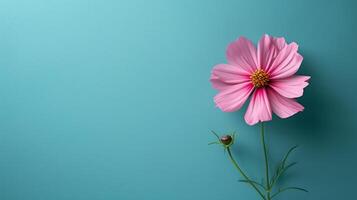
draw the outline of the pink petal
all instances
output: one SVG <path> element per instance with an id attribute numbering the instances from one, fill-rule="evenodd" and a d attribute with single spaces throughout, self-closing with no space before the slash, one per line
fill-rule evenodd
<path id="1" fill-rule="evenodd" d="M 226 54 L 227 60 L 229 64 L 241 67 L 241 68 L 250 73 L 254 72 L 257 68 L 258 65 L 256 52 L 256 48 L 252 42 L 244 37 L 240 37 L 239 39 L 229 44 L 227 48 Z"/>
<path id="2" fill-rule="evenodd" d="M 253 85 L 249 82 L 244 82 L 246 83 L 241 83 L 231 86 L 227 89 L 222 91 L 214 97 L 214 101 L 215 101 L 217 107 L 219 107 L 222 111 L 227 112 L 232 112 L 237 110 L 241 108 L 253 90 L 254 89 Z"/>
<path id="3" fill-rule="evenodd" d="M 277 38 L 274 39 L 275 44 L 279 51 L 283 49 L 287 44 L 285 40 L 285 38 L 281 37 Z"/>
<path id="4" fill-rule="evenodd" d="M 294 98 L 301 97 L 303 94 L 303 89 L 310 84 L 306 81 L 310 79 L 310 77 L 308 76 L 301 76 L 297 75 L 292 77 L 284 78 L 285 79 L 272 80 L 268 85 L 281 95 L 288 98 Z"/>
<path id="5" fill-rule="evenodd" d="M 226 89 L 226 88 L 239 83 L 250 81 L 250 78 L 248 73 L 241 68 L 239 67 L 227 64 L 219 64 L 214 67 L 212 71 L 210 80 L 214 88 L 218 90 L 222 90 Z"/>
<path id="6" fill-rule="evenodd" d="M 290 99 L 282 96 L 273 90 L 268 88 L 267 91 L 270 102 L 271 107 L 274 113 L 280 117 L 281 118 L 286 118 L 291 116 L 297 113 L 298 112 L 303 111 L 304 107 L 293 99 Z"/>
<path id="7" fill-rule="evenodd" d="M 268 71 L 269 74 L 271 79 L 275 79 L 284 78 L 291 76 L 297 72 L 300 66 L 303 59 L 301 55 L 297 53 L 298 47 L 299 46 L 295 43 L 291 43 L 283 48 L 279 53 L 274 60 L 274 61 Z"/>
<path id="8" fill-rule="evenodd" d="M 253 125 L 261 121 L 261 122 L 266 121 L 270 121 L 272 118 L 272 112 L 271 110 L 269 101 L 266 90 L 265 88 L 258 88 L 254 93 L 252 97 L 249 105 L 244 118 L 245 118 L 246 123 L 250 125 Z"/>
<path id="9" fill-rule="evenodd" d="M 258 44 L 257 59 L 258 57 L 258 67 L 263 69 L 268 72 L 270 68 L 272 63 L 282 48 L 285 47 L 286 43 L 284 38 L 275 38 L 266 34 L 264 34 L 260 40 Z"/>

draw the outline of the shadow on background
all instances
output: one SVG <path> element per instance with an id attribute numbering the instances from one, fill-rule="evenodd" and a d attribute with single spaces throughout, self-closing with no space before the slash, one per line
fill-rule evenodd
<path id="1" fill-rule="evenodd" d="M 338 141 L 340 137 L 338 133 L 344 132 L 344 140 L 353 135 L 348 135 L 347 130 L 351 132 L 351 128 L 346 124 L 353 125 L 353 112 L 346 104 L 341 97 L 336 96 L 336 93 L 330 91 L 333 89 L 330 84 L 333 84 L 333 78 L 327 76 L 327 80 L 319 75 L 323 74 L 316 71 L 324 68 L 319 62 L 318 58 L 308 53 L 303 52 L 304 60 L 298 74 L 311 76 L 309 87 L 305 88 L 303 97 L 298 98 L 298 101 L 305 107 L 304 111 L 293 116 L 287 119 L 280 119 L 274 115 L 273 123 L 271 123 L 273 130 L 277 129 L 282 134 L 299 134 L 299 137 L 303 137 L 311 142 L 319 142 L 315 144 L 321 145 L 324 143 L 329 143 L 332 141 Z"/>

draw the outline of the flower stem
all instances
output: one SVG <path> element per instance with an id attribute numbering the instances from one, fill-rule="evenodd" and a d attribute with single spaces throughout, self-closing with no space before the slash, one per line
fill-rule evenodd
<path id="1" fill-rule="evenodd" d="M 265 196 L 264 195 L 250 179 L 243 171 L 239 166 L 238 164 L 233 157 L 231 152 L 230 147 L 227 147 L 227 151 L 230 159 L 233 164 L 245 179 L 246 179 L 247 183 L 248 183 L 256 190 L 263 200 L 267 200 Z"/>
<path id="2" fill-rule="evenodd" d="M 269 170 L 268 159 L 266 146 L 265 142 L 264 129 L 264 124 L 265 123 L 261 122 L 261 139 L 264 152 L 265 164 L 265 170 L 266 180 L 267 196 L 267 200 L 271 200 L 270 193 L 271 188 L 270 187 L 269 174 Z"/>

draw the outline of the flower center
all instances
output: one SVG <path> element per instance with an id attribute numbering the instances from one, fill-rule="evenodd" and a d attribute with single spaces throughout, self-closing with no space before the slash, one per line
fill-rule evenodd
<path id="1" fill-rule="evenodd" d="M 269 80 L 269 76 L 265 71 L 261 69 L 257 69 L 250 77 L 253 85 L 257 88 L 264 87 L 268 85 Z"/>

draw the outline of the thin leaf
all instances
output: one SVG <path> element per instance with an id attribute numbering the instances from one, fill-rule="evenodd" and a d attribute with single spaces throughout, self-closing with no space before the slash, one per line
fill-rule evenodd
<path id="1" fill-rule="evenodd" d="M 217 142 L 211 142 L 207 145 L 220 144 Z"/>
<path id="2" fill-rule="evenodd" d="M 219 141 L 220 139 L 220 138 L 217 133 L 212 130 L 210 131 L 216 136 Z"/>
<path id="3" fill-rule="evenodd" d="M 282 170 L 280 175 L 283 175 L 284 173 L 285 172 L 290 168 L 298 163 L 296 162 L 294 162 L 284 167 L 283 170 Z"/>
<path id="4" fill-rule="evenodd" d="M 279 163 L 276 169 L 275 173 L 271 179 L 270 184 L 270 185 L 272 188 L 274 184 L 277 180 L 280 175 L 280 174 L 283 169 L 282 163 L 283 162 Z"/>
<path id="5" fill-rule="evenodd" d="M 232 143 L 233 145 L 236 139 L 236 132 L 234 131 L 232 135 Z"/>
<path id="6" fill-rule="evenodd" d="M 295 187 L 287 187 L 289 188 L 284 188 L 285 190 L 283 191 L 288 190 L 297 190 L 302 191 L 308 193 L 308 190 L 304 189 L 305 188 Z"/>
<path id="7" fill-rule="evenodd" d="M 275 175 L 272 177 L 271 182 L 271 187 L 275 184 L 282 175 L 290 168 L 297 164 L 297 162 L 294 162 L 288 165 L 283 167 L 284 168 L 279 167 Z"/>
<path id="8" fill-rule="evenodd" d="M 278 165 L 277 170 L 276 168 L 276 173 L 274 175 L 271 179 L 271 184 L 270 182 L 271 187 L 275 184 L 281 175 L 289 168 L 297 164 L 296 162 L 292 163 L 287 166 L 286 165 L 287 160 L 289 156 L 298 146 L 296 145 L 289 149 L 288 151 L 282 160 Z"/>
<path id="9" fill-rule="evenodd" d="M 303 192 L 307 192 L 309 191 L 303 188 L 297 187 L 288 187 L 286 188 L 280 188 L 278 191 L 278 192 L 271 196 L 271 200 L 272 199 L 278 195 L 279 194 L 285 191 L 290 190 L 298 190 Z"/>
<path id="10" fill-rule="evenodd" d="M 265 190 L 267 189 L 261 184 L 255 181 L 251 180 L 239 180 L 239 182 L 248 183 L 252 183 L 261 187 Z"/>
<path id="11" fill-rule="evenodd" d="M 282 166 L 284 167 L 287 160 L 292 151 L 296 149 L 297 148 L 298 148 L 297 144 L 296 146 L 294 146 L 291 148 L 289 150 L 286 154 L 282 162 L 283 165 Z"/>

